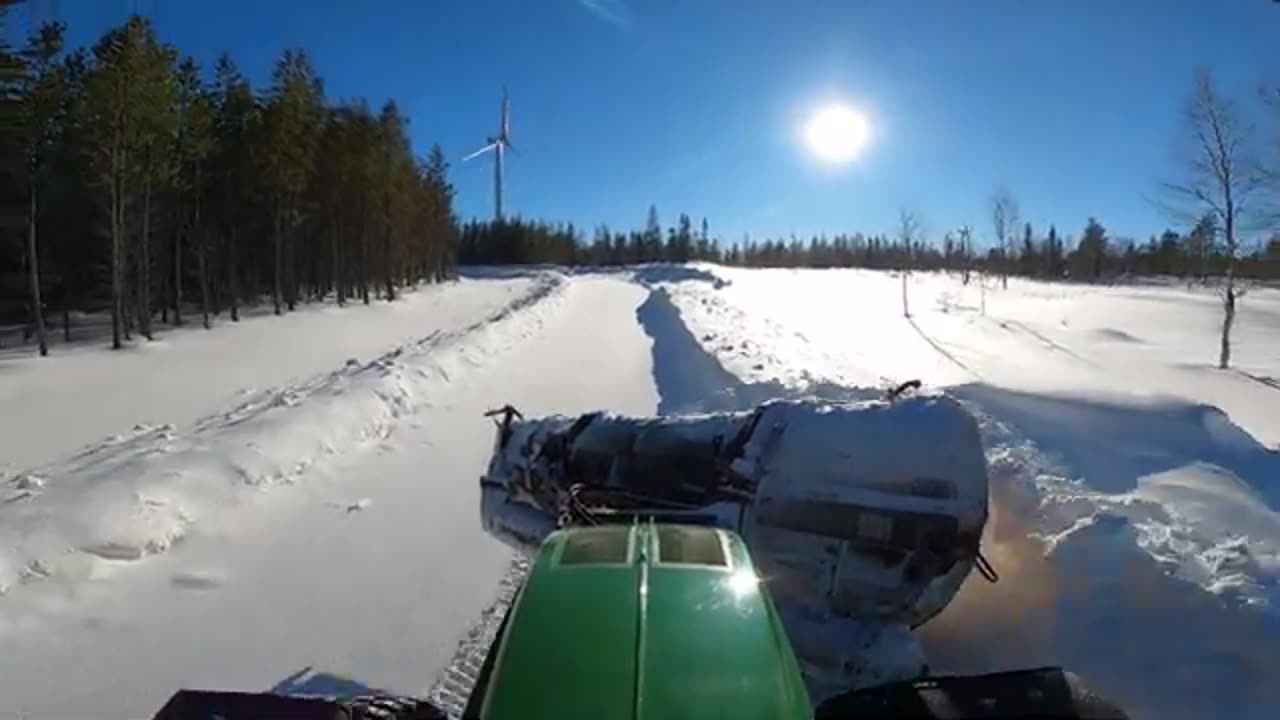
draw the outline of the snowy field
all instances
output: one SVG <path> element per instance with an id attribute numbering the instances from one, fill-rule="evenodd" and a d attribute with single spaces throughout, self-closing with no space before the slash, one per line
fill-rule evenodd
<path id="1" fill-rule="evenodd" d="M 924 273 L 908 278 L 911 318 L 903 318 L 901 279 L 883 272 L 732 269 L 699 265 L 607 273 L 491 272 L 366 308 L 328 308 L 174 333 L 120 354 L 85 345 L 44 360 L 6 353 L 0 366 L 0 718 L 147 717 L 177 686 L 323 689 L 340 677 L 404 693 L 424 693 L 496 591 L 511 554 L 479 528 L 478 484 L 493 438 L 482 411 L 509 401 L 531 415 L 599 409 L 635 414 L 742 408 L 777 396 L 827 395 L 917 378 L 954 394 L 980 418 L 990 467 L 993 513 L 984 545 L 1002 579 L 993 586 L 976 579 L 921 634 L 937 671 L 973 672 L 1043 664 L 1064 665 L 1142 718 L 1276 717 L 1280 707 L 1280 291 L 1254 289 L 1240 303 L 1234 371 L 1215 370 L 1220 309 L 1212 290 L 1184 287 L 1078 287 L 1012 280 L 1008 291 Z"/>

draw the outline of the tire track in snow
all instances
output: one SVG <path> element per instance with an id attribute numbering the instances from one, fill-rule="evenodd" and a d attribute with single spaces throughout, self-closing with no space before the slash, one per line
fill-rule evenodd
<path id="1" fill-rule="evenodd" d="M 500 580 L 499 589 L 492 603 L 482 610 L 477 621 L 468 629 L 445 667 L 422 696 L 441 709 L 452 719 L 460 718 L 477 683 L 490 648 L 495 642 L 504 619 L 530 568 L 531 558 L 520 552 L 514 552 L 510 565 Z"/>

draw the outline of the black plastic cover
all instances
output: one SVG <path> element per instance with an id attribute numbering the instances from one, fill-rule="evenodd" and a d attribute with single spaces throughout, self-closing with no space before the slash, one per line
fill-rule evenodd
<path id="1" fill-rule="evenodd" d="M 1128 720 L 1128 716 L 1118 707 L 1087 689 L 1076 675 L 1057 668 L 1033 669 L 972 676 L 932 677 L 845 693 L 823 702 L 816 710 L 816 720 L 833 720 L 839 718 L 917 718 L 940 720 L 955 720 L 963 718 L 1039 718 L 1047 720 L 1074 720 L 1086 718 L 1104 720 Z"/>

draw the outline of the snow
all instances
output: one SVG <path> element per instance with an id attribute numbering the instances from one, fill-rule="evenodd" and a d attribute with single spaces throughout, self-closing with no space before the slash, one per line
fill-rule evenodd
<path id="1" fill-rule="evenodd" d="M 1008 289 L 926 272 L 908 277 L 912 317 L 902 317 L 901 277 L 879 271 L 750 270 L 695 265 L 642 267 L 622 272 L 491 271 L 366 308 L 316 306 L 292 314 L 167 333 L 122 353 L 84 345 L 41 360 L 5 351 L 0 363 L 0 687 L 0 717 L 146 717 L 177 687 L 273 688 L 366 687 L 424 693 L 498 589 L 511 563 L 510 551 L 482 531 L 478 482 L 491 450 L 492 426 L 480 413 L 510 401 L 529 416 L 603 409 L 632 415 L 742 409 L 775 396 L 859 400 L 916 377 L 961 401 L 979 420 L 991 481 L 991 510 L 983 549 L 1002 577 L 994 586 L 972 575 L 951 604 L 919 633 L 934 670 L 972 672 L 1045 664 L 1063 665 L 1140 717 L 1275 717 L 1280 695 L 1280 290 L 1254 288 L 1239 302 L 1233 370 L 1215 369 L 1220 302 L 1214 289 L 1176 284 L 1096 287 L 1011 280 Z"/>
<path id="2" fill-rule="evenodd" d="M 1280 292 L 1254 288 L 1241 305 L 1235 341 L 1236 371 L 1214 369 L 1220 308 L 1215 291 L 1197 287 L 1086 287 L 1012 280 L 1006 292 L 989 279 L 984 306 L 981 287 L 939 274 L 913 274 L 909 279 L 913 317 L 903 318 L 898 277 L 865 271 L 716 270 L 721 283 L 661 283 L 707 354 L 751 384 L 782 384 L 792 392 L 921 378 L 963 400 L 981 421 L 992 480 L 993 517 L 984 544 L 1003 580 L 993 587 L 972 575 L 956 601 L 921 632 L 931 660 L 939 671 L 969 672 L 1041 664 L 1064 664 L 1142 717 L 1273 717 L 1280 698 L 1280 505 L 1280 399 L 1271 380 L 1280 368 Z"/>
<path id="3" fill-rule="evenodd" d="M 21 411 L 0 413 L 0 475 L 53 459 L 109 436 L 126 434 L 137 425 L 182 427 L 235 406 L 244 406 L 273 393 L 349 363 L 359 364 L 431 333 L 471 325 L 531 290 L 534 279 L 522 278 L 471 280 L 423 288 L 400 297 L 396 303 L 377 301 L 367 307 L 356 301 L 341 309 L 332 303 L 299 304 L 298 311 L 276 318 L 261 308 L 238 324 L 223 316 L 207 332 L 200 327 L 200 316 L 188 317 L 185 327 L 157 332 L 155 342 L 133 344 L 123 351 L 102 352 L 109 339 L 52 348 L 52 354 L 38 363 L 10 348 L 0 352 L 0 407 Z"/>

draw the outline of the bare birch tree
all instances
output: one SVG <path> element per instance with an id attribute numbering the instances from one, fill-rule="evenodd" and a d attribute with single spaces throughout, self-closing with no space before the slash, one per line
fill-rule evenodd
<path id="1" fill-rule="evenodd" d="M 996 189 L 991 200 L 991 213 L 992 225 L 996 240 L 1000 262 L 1000 273 L 1003 290 L 1008 288 L 1009 266 L 1012 262 L 1014 235 L 1020 224 L 1020 217 L 1017 203 L 1007 188 L 1001 186 Z"/>
<path id="2" fill-rule="evenodd" d="M 908 294 L 908 281 L 914 261 L 914 255 L 916 244 L 920 241 L 921 233 L 919 221 L 914 213 L 906 209 L 900 209 L 898 239 L 902 244 L 907 261 L 901 273 L 903 317 L 910 317 Z"/>
<path id="3" fill-rule="evenodd" d="M 1208 71 L 1200 70 L 1196 74 L 1194 91 L 1187 107 L 1186 118 L 1189 140 L 1184 171 L 1179 181 L 1164 184 L 1171 197 L 1169 209 L 1182 218 L 1213 217 L 1221 231 L 1228 260 L 1223 295 L 1223 321 L 1221 330 L 1218 366 L 1224 369 L 1230 366 L 1231 351 L 1230 336 L 1235 317 L 1238 294 L 1235 287 L 1235 276 L 1241 226 L 1252 211 L 1262 185 L 1253 130 L 1243 118 L 1239 108 L 1217 90 Z"/>

